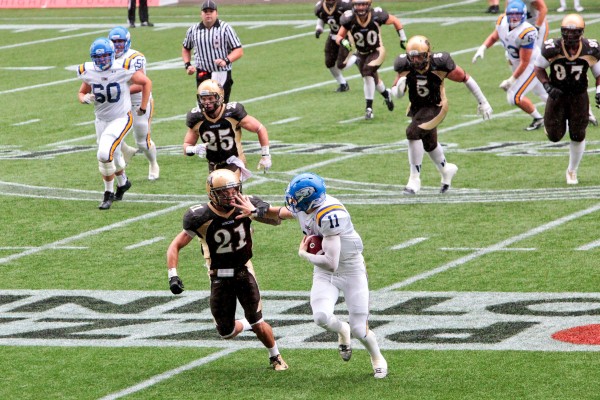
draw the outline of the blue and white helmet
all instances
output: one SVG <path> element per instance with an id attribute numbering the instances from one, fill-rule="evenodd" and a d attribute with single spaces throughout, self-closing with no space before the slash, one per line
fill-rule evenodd
<path id="1" fill-rule="evenodd" d="M 511 0 L 506 9 L 506 15 L 509 25 L 510 29 L 514 29 L 523 23 L 527 18 L 527 10 L 526 6 L 523 1 L 519 0 Z"/>
<path id="2" fill-rule="evenodd" d="M 301 211 L 306 212 L 306 211 L 319 206 L 325 201 L 326 195 L 326 187 L 322 178 L 314 173 L 303 173 L 294 177 L 289 184 L 286 190 L 286 207 L 296 213 Z"/>
<path id="3" fill-rule="evenodd" d="M 108 37 L 113 43 L 115 47 L 116 54 L 116 58 L 119 58 L 130 49 L 131 43 L 131 36 L 129 31 L 125 28 L 121 26 L 117 26 L 110 31 Z"/>
<path id="4" fill-rule="evenodd" d="M 107 38 L 97 38 L 92 44 L 90 48 L 90 55 L 94 65 L 97 70 L 102 71 L 108 70 L 112 65 L 115 59 L 115 49 L 112 41 Z"/>

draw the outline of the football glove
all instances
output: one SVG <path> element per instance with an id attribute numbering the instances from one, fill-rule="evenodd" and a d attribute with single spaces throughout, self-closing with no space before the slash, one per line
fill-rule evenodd
<path id="1" fill-rule="evenodd" d="M 501 82 L 502 83 L 498 86 L 502 89 L 506 91 L 508 91 L 513 84 L 515 83 L 516 79 L 515 77 L 511 75 L 511 77 Z"/>
<path id="2" fill-rule="evenodd" d="M 484 57 L 484 53 L 487 48 L 485 45 L 481 45 L 476 52 L 473 58 L 472 59 L 472 63 L 476 63 L 477 59 L 479 58 L 483 59 Z"/>
<path id="3" fill-rule="evenodd" d="M 272 166 L 271 156 L 269 155 L 263 155 L 260 160 L 257 167 L 258 170 L 263 169 L 265 174 Z"/>
<path id="4" fill-rule="evenodd" d="M 343 39 L 340 44 L 346 48 L 347 50 L 351 52 L 352 50 L 352 46 L 349 41 L 348 39 Z"/>
<path id="5" fill-rule="evenodd" d="M 554 86 L 553 86 L 548 82 L 547 82 L 543 84 L 543 86 L 546 91 L 551 98 L 556 99 L 563 95 L 563 91 Z"/>
<path id="6" fill-rule="evenodd" d="M 194 146 L 187 146 L 186 149 L 186 155 L 190 156 L 197 155 L 201 158 L 205 158 L 206 154 L 206 144 L 202 143 L 201 143 Z"/>
<path id="7" fill-rule="evenodd" d="M 320 35 L 324 32 L 323 31 L 322 29 L 316 29 L 315 31 L 315 35 L 316 39 L 319 39 Z"/>
<path id="8" fill-rule="evenodd" d="M 600 93 L 596 93 L 595 97 L 596 105 L 597 108 L 600 108 Z"/>
<path id="9" fill-rule="evenodd" d="M 82 104 L 93 104 L 95 100 L 95 95 L 92 93 L 88 93 L 84 95 L 83 99 Z"/>
<path id="10" fill-rule="evenodd" d="M 181 294 L 184 290 L 184 286 L 181 280 L 178 276 L 174 276 L 169 279 L 169 281 L 170 289 L 173 294 L 178 295 L 176 294 Z"/>
<path id="11" fill-rule="evenodd" d="M 142 116 L 142 115 L 146 114 L 146 109 L 144 109 L 140 107 L 138 109 L 137 107 L 137 112 L 136 112 L 138 116 Z"/>
<path id="12" fill-rule="evenodd" d="M 478 105 L 477 112 L 478 115 L 482 115 L 483 119 L 483 120 L 487 120 L 491 119 L 491 116 L 493 112 L 491 105 L 487 102 Z"/>
<path id="13" fill-rule="evenodd" d="M 406 49 L 406 42 L 408 41 L 404 40 L 401 39 L 400 42 L 400 46 L 402 49 Z"/>

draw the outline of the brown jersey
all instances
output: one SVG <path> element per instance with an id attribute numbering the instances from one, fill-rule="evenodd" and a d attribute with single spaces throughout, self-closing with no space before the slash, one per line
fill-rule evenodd
<path id="1" fill-rule="evenodd" d="M 401 76 L 406 76 L 406 82 L 409 93 L 409 99 L 411 103 L 411 109 L 419 109 L 425 107 L 429 107 L 440 106 L 445 96 L 443 82 L 447 75 L 456 68 L 456 65 L 448 52 L 439 52 L 430 54 L 429 66 L 426 71 L 420 72 L 411 67 L 406 54 L 402 54 L 397 57 L 394 63 L 394 70 Z"/>
<path id="2" fill-rule="evenodd" d="M 206 157 L 208 161 L 216 164 L 225 162 L 229 157 L 234 156 L 239 157 L 245 164 L 245 158 L 241 144 L 241 138 L 242 134 L 239 122 L 248 115 L 242 103 L 232 102 L 223 105 L 220 115 L 213 119 L 209 117 L 197 107 L 188 112 L 186 118 L 186 126 L 194 130 L 199 136 L 202 142 L 206 144 Z"/>
<path id="3" fill-rule="evenodd" d="M 341 25 L 345 27 L 352 37 L 357 51 L 363 54 L 371 53 L 383 46 L 380 33 L 380 27 L 384 25 L 389 18 L 389 13 L 379 7 L 374 7 L 369 13 L 365 22 L 361 22 L 351 9 L 346 11 L 340 21 Z"/>
<path id="4" fill-rule="evenodd" d="M 249 217 L 236 219 L 240 212 L 234 209 L 226 213 L 217 212 L 207 204 L 199 204 L 189 208 L 183 218 L 183 229 L 191 235 L 197 235 L 204 239 L 210 251 L 211 265 L 211 270 L 225 268 L 241 268 L 252 258 L 252 237 L 250 225 L 252 221 Z M 268 208 L 269 204 L 257 197 L 249 196 L 251 203 L 257 208 Z"/>
<path id="5" fill-rule="evenodd" d="M 593 39 L 582 38 L 580 49 L 575 55 L 571 56 L 564 47 L 562 38 L 548 39 L 543 44 L 541 55 L 544 58 L 550 63 L 549 79 L 552 86 L 556 87 L 566 94 L 579 94 L 587 91 L 588 85 L 587 70 L 600 60 L 600 48 L 598 42 Z"/>
<path id="6" fill-rule="evenodd" d="M 329 26 L 330 30 L 330 34 L 334 35 L 338 33 L 340 26 L 340 21 L 341 17 L 346 11 L 351 9 L 351 5 L 350 0 L 336 0 L 336 1 L 333 7 L 329 8 L 324 0 L 320 0 L 315 6 L 314 12 L 316 17 L 321 20 Z"/>

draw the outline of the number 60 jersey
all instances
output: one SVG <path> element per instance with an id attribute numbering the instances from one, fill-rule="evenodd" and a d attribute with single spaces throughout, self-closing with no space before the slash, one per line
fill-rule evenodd
<path id="1" fill-rule="evenodd" d="M 299 212 L 293 215 L 299 220 L 301 229 L 305 235 L 318 235 L 324 237 L 336 235 L 340 236 L 341 247 L 338 267 L 335 273 L 346 275 L 364 275 L 366 271 L 364 260 L 362 255 L 363 247 L 363 243 L 361 238 L 354 228 L 350 215 L 341 202 L 334 197 L 326 194 L 326 199 L 322 205 L 312 213 Z M 314 268 L 322 273 L 322 269 L 316 267 Z"/>
<path id="2" fill-rule="evenodd" d="M 92 62 L 86 62 L 78 67 L 77 75 L 79 79 L 91 86 L 92 92 L 95 96 L 95 110 L 96 118 L 106 121 L 111 121 L 120 118 L 126 117 L 131 108 L 131 100 L 130 95 L 129 82 L 136 69 L 124 69 L 115 62 L 108 70 L 102 71 L 96 70 Z"/>

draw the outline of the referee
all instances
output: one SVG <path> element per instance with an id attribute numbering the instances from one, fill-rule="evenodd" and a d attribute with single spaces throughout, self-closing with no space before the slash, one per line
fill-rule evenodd
<path id="1" fill-rule="evenodd" d="M 228 103 L 233 83 L 231 71 L 232 63 L 243 56 L 242 44 L 234 29 L 227 23 L 218 19 L 217 4 L 211 0 L 205 0 L 201 7 L 202 22 L 193 25 L 187 30 L 182 49 L 182 58 L 188 75 L 196 74 L 196 88 L 204 81 L 208 79 L 214 79 L 222 85 L 224 90 L 224 102 Z M 194 63 L 191 62 L 192 48 L 194 52 Z"/>

